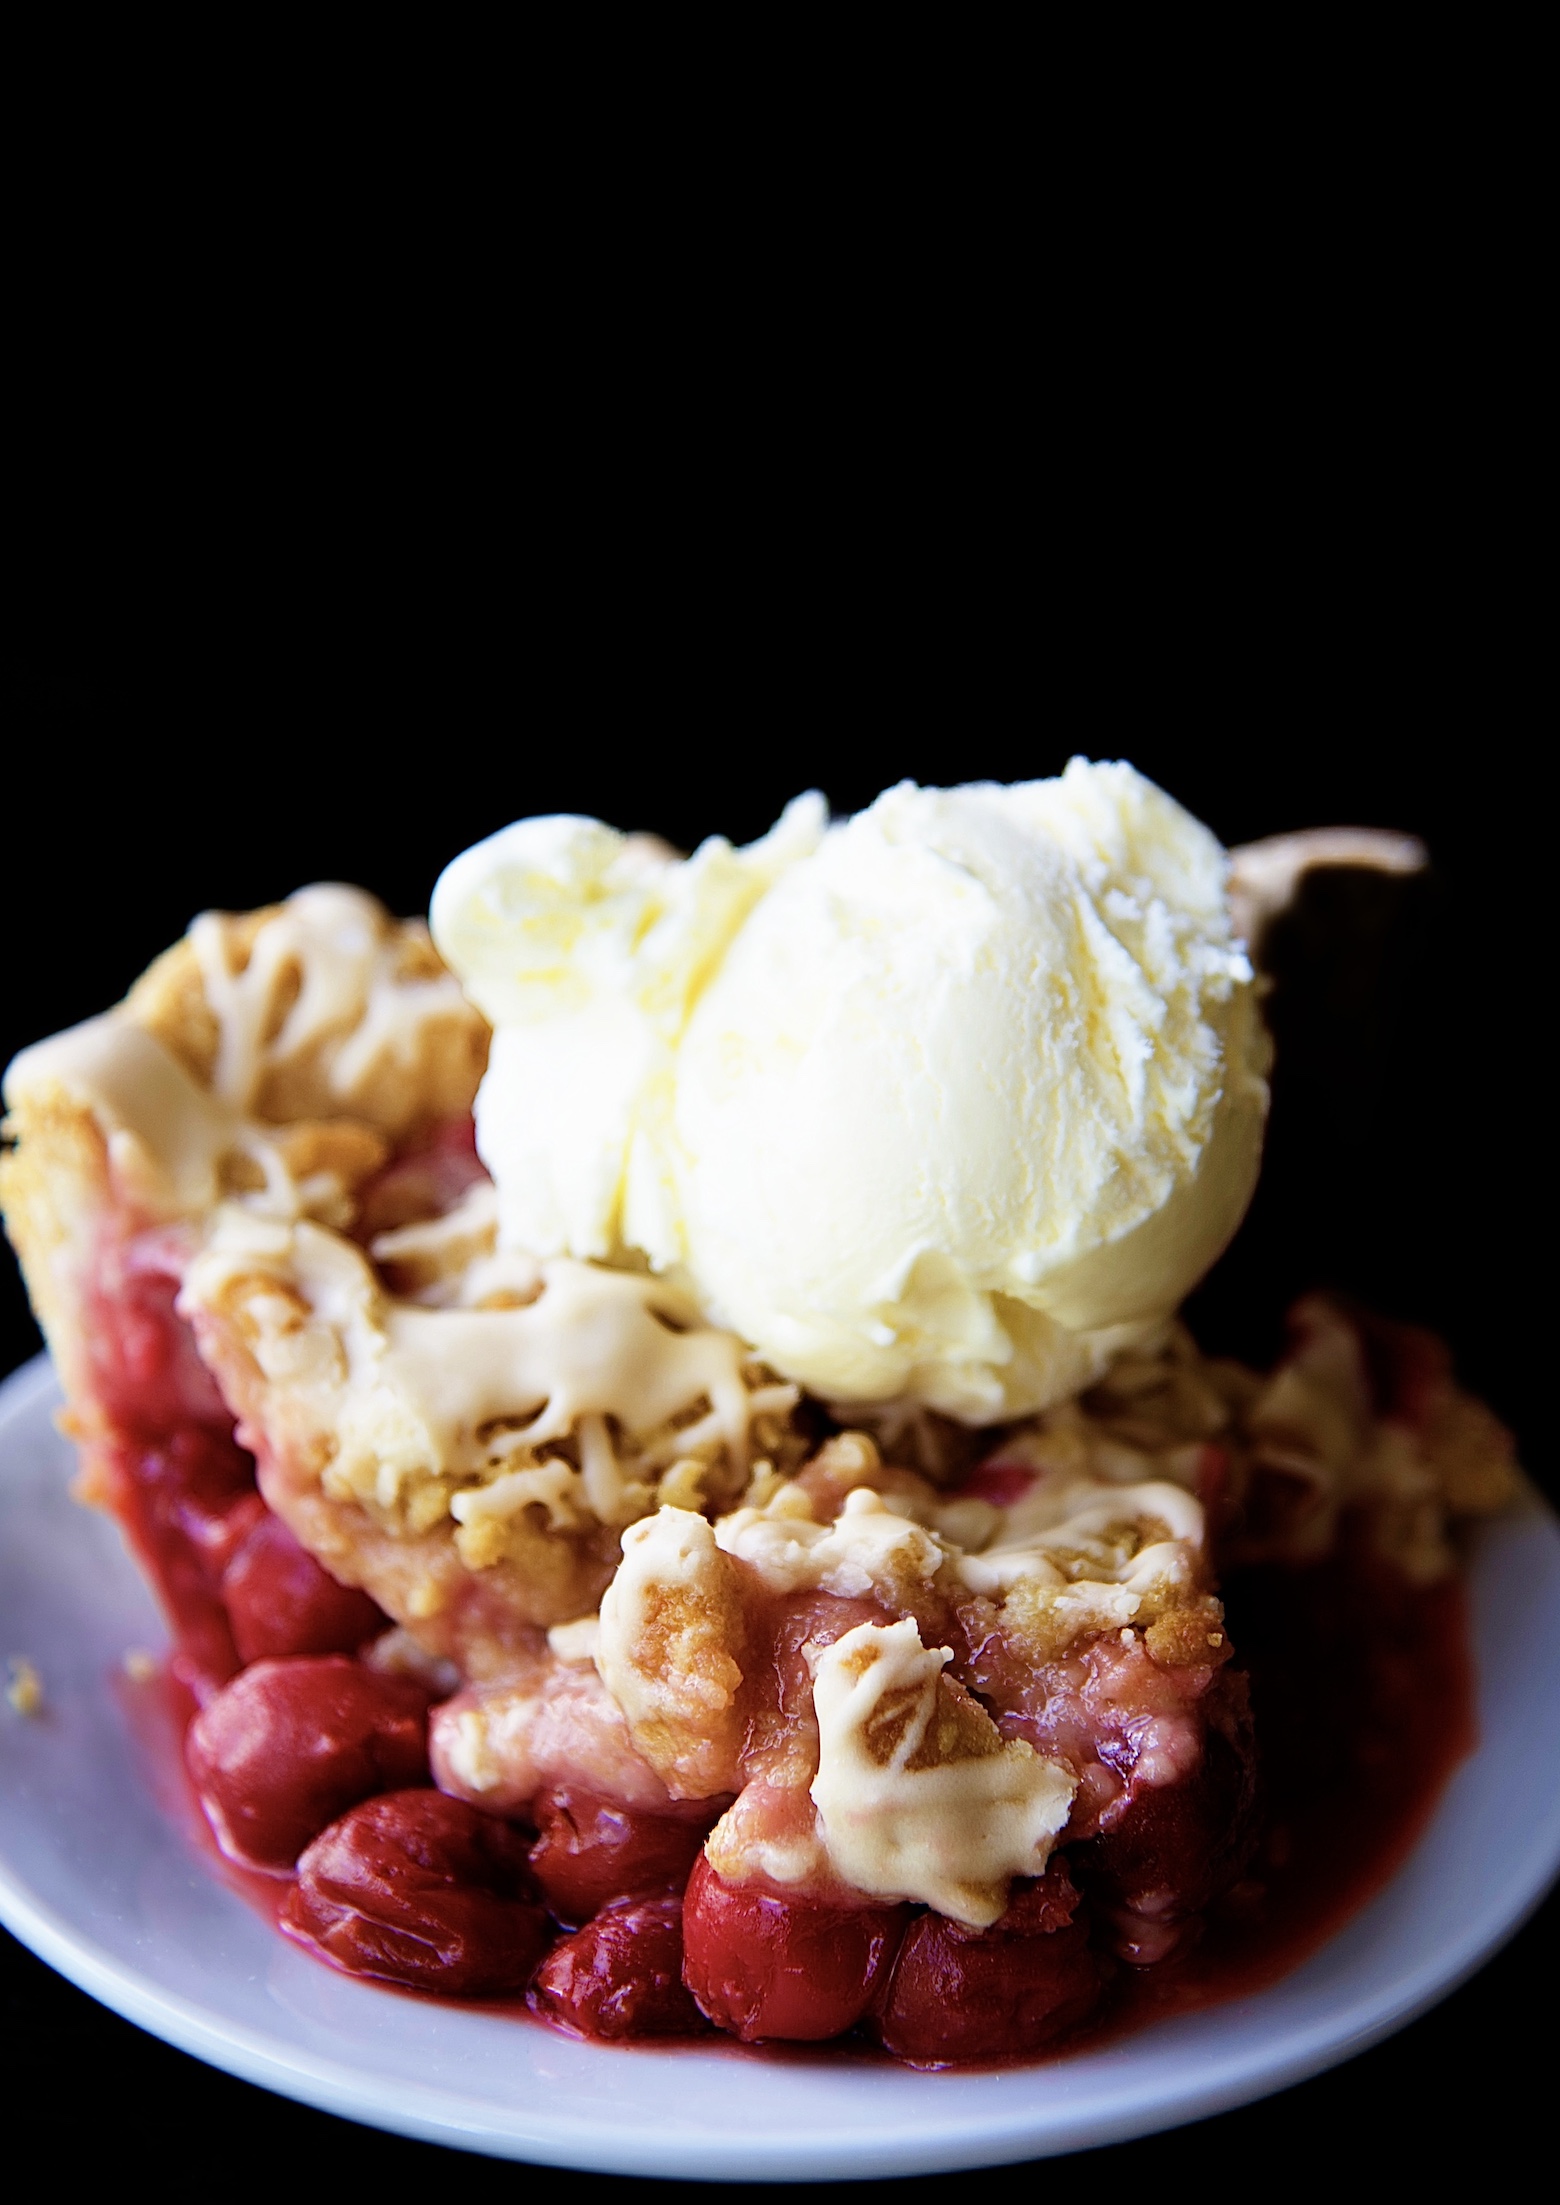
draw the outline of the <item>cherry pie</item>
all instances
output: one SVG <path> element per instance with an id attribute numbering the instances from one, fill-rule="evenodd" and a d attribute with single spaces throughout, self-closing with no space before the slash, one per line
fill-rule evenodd
<path id="1" fill-rule="evenodd" d="M 113 1511 L 163 1600 L 192 1714 L 186 1767 L 226 1858 L 287 1883 L 282 1930 L 336 1967 L 448 1996 L 526 1994 L 536 2015 L 602 2040 L 723 2030 L 745 2041 L 871 2035 L 896 2057 L 924 2064 L 1026 2057 L 1120 2005 L 1123 1983 L 1169 1980 L 1197 1945 L 1239 1944 L 1284 1873 L 1284 1839 L 1258 1783 L 1263 1721 L 1219 1587 L 1311 1573 L 1384 1730 L 1400 1729 L 1378 1645 L 1424 1646 L 1423 1616 L 1453 1581 L 1452 1520 L 1504 1506 L 1516 1484 L 1509 1440 L 1429 1337 L 1314 1299 L 1294 1310 L 1290 1352 L 1271 1375 L 1205 1357 L 1180 1326 L 1122 1357 L 1084 1397 L 997 1431 L 971 1432 L 924 1411 L 841 1422 L 648 1273 L 497 1252 L 494 1193 L 474 1151 L 471 1111 L 489 1035 L 427 938 L 356 890 L 323 886 L 247 916 L 204 915 L 111 1013 L 24 1053 L 10 1069 L 6 1217 L 67 1393 L 83 1499 Z"/>

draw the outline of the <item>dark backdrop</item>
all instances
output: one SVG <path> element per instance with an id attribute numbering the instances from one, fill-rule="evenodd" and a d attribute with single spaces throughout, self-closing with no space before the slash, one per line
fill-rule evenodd
<path id="1" fill-rule="evenodd" d="M 1518 1428 L 1528 1464 L 1546 1481 L 1554 1463 L 1540 1391 L 1552 1304 L 1544 1060 L 1549 956 L 1540 909 L 1549 863 L 1536 755 L 1493 628 L 1460 636 L 1440 604 L 1402 605 L 1375 638 L 1368 588 L 1328 618 L 1323 653 L 1300 615 L 1272 625 L 1257 589 L 1224 622 L 1202 609 L 1196 634 L 1110 639 L 1098 623 L 1068 655 L 1065 683 L 988 654 L 980 623 L 931 641 L 913 616 L 880 618 L 867 645 L 841 651 L 850 601 L 837 593 L 800 662 L 779 620 L 749 632 L 738 596 L 609 638 L 568 631 L 531 663 L 448 626 L 431 642 L 405 604 L 319 649 L 320 614 L 186 622 L 168 606 L 131 642 L 55 623 L 14 693 L 3 877 L 6 928 L 0 1054 L 109 1004 L 203 906 L 248 907 L 322 876 L 363 882 L 403 912 L 422 910 L 439 867 L 468 842 L 528 810 L 580 809 L 690 845 L 707 832 L 752 836 L 804 785 L 848 811 L 901 775 L 937 782 L 1055 772 L 1072 750 L 1131 758 L 1232 842 L 1296 826 L 1356 822 L 1414 829 L 1431 845 L 1432 874 L 1339 914 L 1327 892 L 1308 906 L 1306 975 L 1274 998 L 1282 1045 L 1266 1177 L 1246 1227 L 1193 1305 L 1207 1345 L 1268 1354 L 1287 1299 L 1308 1285 L 1335 1285 L 1450 1336 L 1464 1374 Z M 1554 1904 L 1482 1976 L 1409 2031 L 1329 2077 L 1178 2136 L 1115 2148 L 1097 2163 L 1124 2180 L 1203 2179 L 1211 2146 L 1219 2173 L 1332 2175 L 1342 2151 L 1358 2181 L 1478 2163 L 1493 2136 L 1514 2144 L 1541 2119 L 1537 2064 L 1548 2036 L 1517 2019 L 1550 2003 L 1557 1955 Z M 84 2175 L 173 2153 L 188 2167 L 237 2130 L 256 2174 L 438 2175 L 440 2153 L 334 2122 L 211 2073 L 117 2021 L 10 1946 L 4 1975 L 8 2103 L 56 2126 L 90 2070 L 94 2124 L 71 2144 Z M 6 1368 L 37 1346 L 8 1255 L 1 1284 Z M 1028 2192 L 1033 2173 L 992 2176 L 1002 2195 Z"/>

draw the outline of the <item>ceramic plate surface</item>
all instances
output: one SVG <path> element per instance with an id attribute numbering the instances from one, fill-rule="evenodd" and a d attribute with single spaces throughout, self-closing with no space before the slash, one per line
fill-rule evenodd
<path id="1" fill-rule="evenodd" d="M 221 1879 L 179 1824 L 160 1811 L 115 1689 L 125 1650 L 166 1644 L 159 1617 L 112 1524 L 67 1498 L 73 1452 L 51 1427 L 58 1389 L 42 1358 L 0 1386 L 0 1654 L 26 1654 L 45 1683 L 46 1712 L 29 1720 L 0 1705 L 0 1918 L 47 1962 L 129 2020 L 219 2068 L 342 2116 L 449 2145 L 574 2168 L 657 2176 L 776 2180 L 900 2175 L 1013 2161 L 1114 2141 L 1215 2113 L 1290 2084 L 1364 2049 L 1450 1990 L 1514 1929 L 1560 1869 L 1560 1526 L 1539 1506 L 1484 1528 L 1471 1569 L 1482 1744 L 1455 1774 L 1424 1838 L 1393 1882 L 1308 1962 L 1275 1986 L 1050 2065 L 997 2073 L 920 2074 L 848 2052 L 755 2054 L 734 2046 L 617 2050 L 575 2042 L 528 2021 L 417 2000 L 340 1976 L 293 1949 Z"/>

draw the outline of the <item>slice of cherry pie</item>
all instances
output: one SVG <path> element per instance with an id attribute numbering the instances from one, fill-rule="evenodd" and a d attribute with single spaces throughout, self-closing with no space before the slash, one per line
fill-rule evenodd
<path id="1" fill-rule="evenodd" d="M 1124 1978 L 1182 1963 L 1207 1922 L 1227 1936 L 1281 1863 L 1262 1819 L 1251 1691 L 1220 1595 L 1221 1573 L 1324 1564 L 1350 1544 L 1401 1589 L 1446 1582 L 1451 1519 L 1503 1506 L 1515 1486 L 1509 1441 L 1428 1338 L 1313 1299 L 1294 1312 L 1292 1350 L 1270 1376 L 1205 1357 L 1175 1324 L 1129 1349 L 1080 1397 L 987 1431 L 926 1412 L 830 1414 L 649 1269 L 504 1251 L 470 1116 L 490 1037 L 426 935 L 353 889 L 320 886 L 249 916 L 204 915 L 110 1014 L 23 1053 L 7 1076 L 6 1218 L 67 1393 L 83 1498 L 115 1513 L 168 1611 L 176 1671 L 195 1698 L 186 1763 L 219 1847 L 242 1867 L 289 1879 L 283 1930 L 339 1968 L 454 1996 L 529 1991 L 537 2014 L 599 2039 L 725 2030 L 742 2039 L 824 2040 L 863 2027 L 896 2056 L 921 2063 L 1025 2057 L 1081 2025 Z"/>

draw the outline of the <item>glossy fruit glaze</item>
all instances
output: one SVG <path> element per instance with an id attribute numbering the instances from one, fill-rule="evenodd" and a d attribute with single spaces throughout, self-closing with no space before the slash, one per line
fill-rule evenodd
<path id="1" fill-rule="evenodd" d="M 509 1990 L 527 1981 L 556 1934 L 530 1873 L 527 1838 L 519 1830 L 430 1788 L 395 1791 L 368 1799 L 325 1829 L 300 1855 L 297 1876 L 279 1915 L 282 1932 L 348 1972 L 373 1976 L 450 1996 L 480 1996 Z"/>
<path id="2" fill-rule="evenodd" d="M 304 1850 L 330 1823 L 377 1794 L 429 1783 L 427 1744 L 428 1690 L 408 1677 L 380 1674 L 349 1656 L 266 1658 L 247 1667 L 195 1715 L 186 1734 L 185 1757 L 192 1781 L 223 1852 L 240 1867 L 291 1876 Z"/>
<path id="3" fill-rule="evenodd" d="M 607 1904 L 586 1924 L 554 1945 L 533 1978 L 530 2006 L 542 2018 L 577 2034 L 601 2041 L 684 2038 L 710 2034 L 712 2026 L 685 1984 L 684 1905 L 674 1894 L 652 1899 L 620 1899 Z"/>

